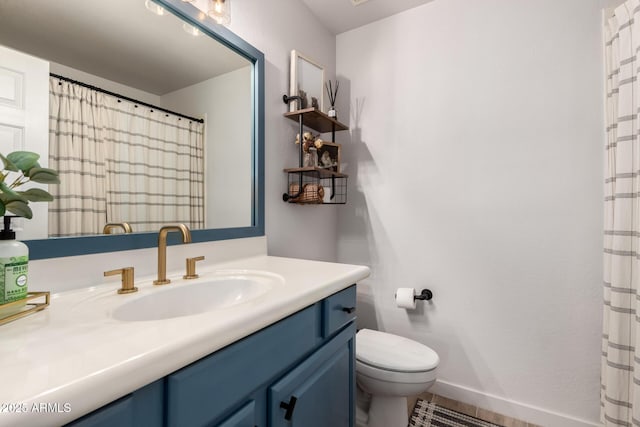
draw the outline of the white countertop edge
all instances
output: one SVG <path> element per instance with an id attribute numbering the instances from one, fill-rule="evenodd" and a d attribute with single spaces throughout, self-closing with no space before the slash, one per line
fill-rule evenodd
<path id="1" fill-rule="evenodd" d="M 283 295 L 278 299 L 269 300 L 253 309 L 248 317 L 236 316 L 220 328 L 218 324 L 206 327 L 135 357 L 113 363 L 109 366 L 84 377 L 50 389 L 34 391 L 31 397 L 15 402 L 3 402 L 0 396 L 0 403 L 23 403 L 30 409 L 34 403 L 57 403 L 61 410 L 65 403 L 71 403 L 71 412 L 21 413 L 0 413 L 0 426 L 25 426 L 32 427 L 64 424 L 93 411 L 226 346 L 268 326 L 367 277 L 369 273 L 369 267 L 263 256 L 234 261 L 220 266 L 226 268 L 248 267 L 253 268 L 271 264 L 278 265 L 278 273 L 288 280 L 295 280 L 299 267 L 315 271 L 327 271 L 324 277 L 314 280 L 308 280 L 304 288 L 296 288 L 292 296 Z M 296 274 L 287 274 L 287 269 L 296 270 Z"/>

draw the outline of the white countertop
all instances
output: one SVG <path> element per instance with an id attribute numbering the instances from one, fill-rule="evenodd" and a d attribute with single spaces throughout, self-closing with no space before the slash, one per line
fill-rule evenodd
<path id="1" fill-rule="evenodd" d="M 260 297 L 232 306 L 194 315 L 163 320 L 128 322 L 113 319 L 109 314 L 124 301 L 159 290 L 151 284 L 153 277 L 136 277 L 136 285 L 141 291 L 127 295 L 117 295 L 119 281 L 53 295 L 50 306 L 43 311 L 0 327 L 0 426 L 37 426 L 60 425 L 75 419 L 273 323 L 369 276 L 368 267 L 265 256 L 255 257 L 197 267 L 202 278 L 221 270 L 248 270 L 268 272 L 282 277 L 284 281 Z M 180 270 L 167 275 L 173 282 L 167 286 L 179 286 L 185 283 Z M 34 405 L 49 404 L 48 412 L 33 412 Z M 27 413 L 16 413 L 23 408 Z"/>

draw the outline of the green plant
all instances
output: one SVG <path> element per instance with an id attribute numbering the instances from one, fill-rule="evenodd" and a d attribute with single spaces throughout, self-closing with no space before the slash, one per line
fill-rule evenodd
<path id="1" fill-rule="evenodd" d="M 38 161 L 40 157 L 38 154 L 26 151 L 15 151 L 5 156 L 0 153 L 0 158 L 5 166 L 0 173 L 0 216 L 4 216 L 7 211 L 30 220 L 33 216 L 32 210 L 28 205 L 29 202 L 49 202 L 53 200 L 53 196 L 46 191 L 38 188 L 31 188 L 24 191 L 15 190 L 19 187 L 29 182 L 33 182 L 45 184 L 57 184 L 60 182 L 58 172 L 52 169 L 41 167 Z M 14 179 L 9 185 L 7 179 Z"/>

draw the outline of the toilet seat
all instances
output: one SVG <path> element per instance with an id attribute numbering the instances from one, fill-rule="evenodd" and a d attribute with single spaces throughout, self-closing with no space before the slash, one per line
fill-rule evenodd
<path id="1" fill-rule="evenodd" d="M 383 371 L 391 371 L 399 374 L 404 373 L 410 374 L 425 373 L 435 370 L 439 363 L 439 358 L 436 352 L 421 343 L 396 335 L 362 328 L 356 335 L 356 359 L 364 369 L 371 373 Z"/>
<path id="2" fill-rule="evenodd" d="M 404 384 L 423 384 L 435 381 L 436 377 L 436 369 L 418 372 L 401 372 L 378 368 L 367 364 L 356 359 L 356 370 L 361 380 L 364 376 L 375 380 L 389 383 Z"/>

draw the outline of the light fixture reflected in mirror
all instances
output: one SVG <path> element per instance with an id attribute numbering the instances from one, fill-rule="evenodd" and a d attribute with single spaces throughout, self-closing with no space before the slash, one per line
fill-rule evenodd
<path id="1" fill-rule="evenodd" d="M 151 0 L 145 0 L 145 6 L 148 10 L 157 15 L 161 16 L 165 14 L 165 9 L 156 3 Z"/>
<path id="2" fill-rule="evenodd" d="M 187 33 L 193 36 L 198 36 L 201 34 L 202 34 L 199 29 L 194 26 L 190 24 L 185 22 L 183 25 L 183 30 Z M 187 0 L 182 0 L 185 1 L 189 1 Z"/>
<path id="3" fill-rule="evenodd" d="M 225 26 L 230 24 L 231 17 L 230 4 L 231 0 L 209 0 L 209 6 L 208 15 L 212 18 L 219 24 L 225 25 Z"/>

